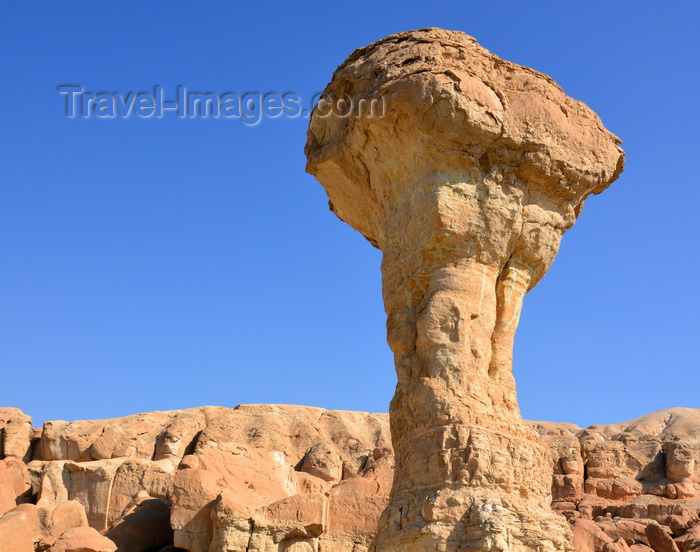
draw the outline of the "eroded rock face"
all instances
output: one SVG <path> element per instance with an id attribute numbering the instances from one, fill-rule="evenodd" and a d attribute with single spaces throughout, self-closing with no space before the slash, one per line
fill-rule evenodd
<path id="1" fill-rule="evenodd" d="M 32 419 L 17 408 L 4 407 L 0 407 L 0 459 L 8 457 L 14 457 L 25 461 L 29 461 L 30 447 L 30 438 Z"/>
<path id="2" fill-rule="evenodd" d="M 329 195 L 332 210 L 383 251 L 382 273 L 389 346 L 394 351 L 398 383 L 391 407 L 391 431 L 397 460 L 391 502 L 381 519 L 376 552 L 409 552 L 467 550 L 571 550 L 571 535 L 563 521 L 549 510 L 551 470 L 548 448 L 520 418 L 511 368 L 513 340 L 524 296 L 544 275 L 556 255 L 562 234 L 573 225 L 588 194 L 601 192 L 621 173 L 624 157 L 617 138 L 606 130 L 591 109 L 565 95 L 552 79 L 538 72 L 496 58 L 463 33 L 428 29 L 394 35 L 355 52 L 337 69 L 323 95 L 331 101 L 384 99 L 384 116 L 323 116 L 318 107 L 311 118 L 306 148 L 307 170 L 318 178 Z"/>
<path id="3" fill-rule="evenodd" d="M 551 448 L 553 460 L 553 508 L 569 516 L 592 518 L 606 515 L 637 519 L 650 519 L 671 526 L 676 533 L 686 528 L 684 518 L 696 518 L 695 507 L 700 504 L 700 466 L 696 465 L 700 457 L 700 414 L 697 409 L 675 408 L 651 414 L 623 424 L 598 425 L 583 429 L 571 424 L 532 422 L 533 426 Z"/>
<path id="4" fill-rule="evenodd" d="M 35 433 L 27 464 L 13 456 L 0 461 L 0 551 L 6 552 L 44 552 L 79 543 L 91 546 L 108 541 L 93 539 L 95 530 L 106 537 L 120 552 L 153 552 L 167 546 L 190 552 L 237 551 L 263 552 L 302 551 L 366 552 L 375 534 L 377 519 L 387 503 L 394 468 L 387 415 L 330 411 L 317 408 L 268 405 L 244 405 L 234 409 L 214 407 L 134 415 L 119 419 L 69 422 L 48 422 Z M 91 531 L 72 531 L 90 526 Z"/>
<path id="5" fill-rule="evenodd" d="M 158 460 L 129 457 L 78 461 L 74 459 L 33 460 L 27 465 L 12 456 L 0 462 L 11 475 L 6 514 L 0 513 L 0 551 L 5 552 L 44 552 L 68 546 L 126 552 L 221 552 L 369 552 L 381 514 L 388 505 L 395 458 L 389 439 L 388 415 L 330 411 L 309 407 L 270 405 L 247 405 L 235 408 L 201 409 L 139 415 L 109 421 L 81 422 L 79 426 L 103 425 L 103 435 L 114 425 L 126 429 L 136 421 L 154 451 L 172 420 L 186 421 L 202 430 L 184 450 L 189 453 L 174 463 L 171 457 Z M 553 506 L 562 523 L 570 520 L 577 552 L 648 551 L 677 547 L 682 552 L 700 549 L 700 410 L 678 408 L 655 413 L 627 423 L 582 429 L 572 424 L 526 422 L 551 447 Z M 684 497 L 656 492 L 680 484 L 685 485 Z M 38 457 L 41 430 L 37 433 L 33 453 Z M 86 445 L 64 448 L 74 454 Z M 676 450 L 683 450 L 680 462 Z"/>
<path id="6" fill-rule="evenodd" d="M 388 499 L 392 475 L 393 455 L 380 452 L 391 449 L 387 416 L 349 412 L 336 412 L 313 408 L 276 405 L 244 405 L 213 420 L 200 436 L 193 454 L 185 458 L 173 481 L 171 524 L 175 530 L 175 545 L 191 552 L 207 552 L 213 541 L 215 550 L 246 550 L 264 552 L 282 550 L 352 552 L 366 551 L 376 531 L 376 522 Z"/>

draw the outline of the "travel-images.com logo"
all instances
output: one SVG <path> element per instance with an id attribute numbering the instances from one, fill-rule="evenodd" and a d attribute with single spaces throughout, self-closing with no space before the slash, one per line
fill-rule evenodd
<path id="1" fill-rule="evenodd" d="M 125 95 L 117 92 L 89 92 L 79 85 L 59 85 L 56 90 L 65 97 L 65 115 L 70 118 L 85 118 L 96 117 L 104 119 L 127 118 L 133 115 L 142 118 L 161 118 L 167 115 L 183 118 L 220 118 L 238 120 L 248 126 L 257 126 L 263 118 L 271 119 L 309 117 L 315 106 L 315 117 L 330 117 L 349 118 L 370 117 L 383 118 L 386 112 L 384 97 L 355 100 L 347 94 L 332 96 L 316 94 L 305 109 L 303 99 L 293 92 L 285 94 L 249 92 L 241 95 L 230 92 L 219 94 L 211 92 L 189 92 L 185 86 L 177 86 L 176 100 L 166 100 L 162 86 L 155 85 L 152 92 L 130 92 Z"/>

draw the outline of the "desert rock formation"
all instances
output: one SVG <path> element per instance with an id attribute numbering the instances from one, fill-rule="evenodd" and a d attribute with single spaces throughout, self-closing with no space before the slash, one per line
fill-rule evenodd
<path id="1" fill-rule="evenodd" d="M 618 141 L 587 106 L 568 97 L 552 79 L 533 70 L 499 59 L 462 33 L 428 29 L 393 35 L 355 52 L 336 71 L 323 95 L 332 106 L 384 98 L 384 116 L 354 111 L 351 116 L 339 117 L 336 110 L 313 111 L 306 144 L 307 171 L 316 176 L 328 193 L 332 210 L 383 252 L 382 275 L 389 344 L 394 353 L 398 383 L 390 411 L 392 440 L 397 455 L 391 502 L 380 521 L 376 552 L 412 552 L 472 550 L 531 551 L 572 550 L 571 536 L 564 521 L 549 509 L 551 469 L 548 448 L 520 417 L 512 371 L 512 346 L 524 295 L 542 278 L 554 259 L 563 233 L 573 225 L 588 195 L 601 192 L 621 173 L 624 156 Z"/>
<path id="2" fill-rule="evenodd" d="M 0 409 L 0 424 L 4 424 L 0 440 L 9 454 L 0 457 L 0 552 L 71 552 L 70 543 L 80 542 L 86 552 L 150 552 L 173 546 L 191 552 L 308 552 L 313 551 L 356 552 L 367 549 L 376 532 L 376 521 L 387 502 L 391 485 L 393 461 L 387 416 L 350 412 L 332 412 L 317 408 L 267 405 L 244 405 L 234 409 L 213 407 L 135 415 L 120 419 L 66 422 L 46 422 L 42 428 L 30 431 L 32 419 L 15 409 Z"/>
<path id="3" fill-rule="evenodd" d="M 74 550 L 98 552 L 276 552 L 368 552 L 374 538 L 381 513 L 389 503 L 395 457 L 389 441 L 389 415 L 324 410 L 310 407 L 271 405 L 244 405 L 234 409 L 209 407 L 180 411 L 150 413 L 109 420 L 46 423 L 30 432 L 30 418 L 18 410 L 0 408 L 0 443 L 15 454 L 0 455 L 0 552 L 70 552 Z M 577 552 L 700 550 L 700 410 L 679 408 L 656 413 L 628 423 L 582 429 L 570 424 L 527 422 L 551 449 L 553 509 L 563 525 L 568 519 Z"/>

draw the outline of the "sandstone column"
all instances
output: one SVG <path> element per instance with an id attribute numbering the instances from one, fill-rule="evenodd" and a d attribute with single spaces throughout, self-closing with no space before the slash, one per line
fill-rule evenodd
<path id="1" fill-rule="evenodd" d="M 573 225 L 588 194 L 601 192 L 622 172 L 623 154 L 617 138 L 605 129 L 591 109 L 565 95 L 552 79 L 533 70 L 496 58 L 463 33 L 429 29 L 393 35 L 353 53 L 336 71 L 323 96 L 330 102 L 342 102 L 335 111 L 317 108 L 312 115 L 306 148 L 308 171 L 317 177 L 329 194 L 331 209 L 383 251 L 382 273 L 389 345 L 394 353 L 398 382 L 391 408 L 391 430 L 397 461 L 391 501 L 380 521 L 376 552 L 573 550 L 566 522 L 549 509 L 551 477 L 548 449 L 524 423 L 519 413 L 512 371 L 512 346 L 524 295 L 541 279 L 556 255 L 562 234 Z M 372 99 L 383 99 L 384 106 L 369 112 Z M 352 101 L 356 107 L 346 117 L 343 102 Z"/>

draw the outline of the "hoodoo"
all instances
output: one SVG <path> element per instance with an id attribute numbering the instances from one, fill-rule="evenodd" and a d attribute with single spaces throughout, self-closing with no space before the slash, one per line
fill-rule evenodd
<path id="1" fill-rule="evenodd" d="M 618 141 L 587 106 L 567 96 L 551 78 L 534 70 L 497 58 L 464 33 L 431 29 L 395 34 L 355 52 L 337 69 L 323 95 L 328 102 L 384 99 L 384 113 L 312 114 L 306 147 L 307 171 L 316 176 L 328 193 L 332 211 L 383 251 L 382 272 L 389 347 L 394 351 L 398 385 L 389 410 L 396 465 L 390 503 L 380 520 L 376 552 L 525 551 L 573 550 L 566 520 L 550 511 L 552 471 L 548 448 L 520 417 L 512 371 L 512 345 L 525 293 L 539 282 L 554 260 L 563 233 L 573 225 L 588 195 L 604 191 L 622 172 L 624 156 Z"/>

